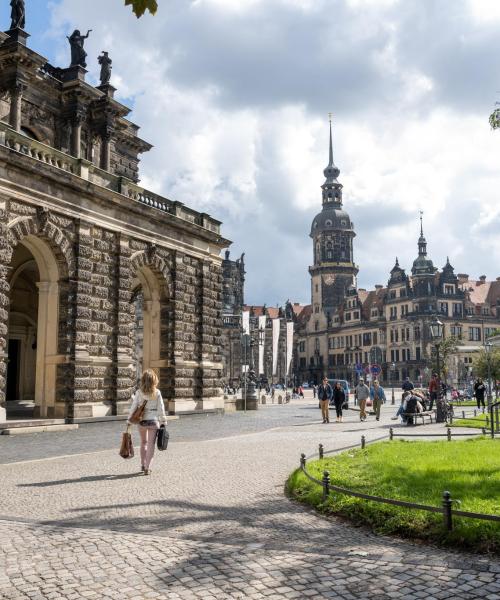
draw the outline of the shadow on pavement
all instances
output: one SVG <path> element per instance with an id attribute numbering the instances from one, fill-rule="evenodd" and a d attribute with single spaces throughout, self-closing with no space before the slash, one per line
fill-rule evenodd
<path id="1" fill-rule="evenodd" d="M 48 487 L 76 483 L 83 483 L 101 481 L 107 481 L 129 479 L 142 476 L 144 475 L 140 472 L 132 473 L 116 475 L 110 474 L 96 475 L 70 479 L 68 478 L 59 480 L 39 482 L 22 484 L 19 483 L 17 487 Z"/>

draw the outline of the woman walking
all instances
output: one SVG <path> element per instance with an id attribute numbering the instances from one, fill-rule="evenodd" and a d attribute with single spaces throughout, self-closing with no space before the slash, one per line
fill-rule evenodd
<path id="1" fill-rule="evenodd" d="M 158 377 L 152 369 L 147 369 L 142 375 L 139 389 L 133 397 L 131 406 L 128 417 L 130 419 L 134 411 L 146 402 L 142 418 L 139 424 L 139 431 L 141 442 L 140 450 L 141 466 L 142 472 L 146 475 L 151 475 L 151 463 L 153 458 L 157 433 L 159 426 L 159 421 L 166 422 L 166 415 L 163 400 L 160 392 L 157 388 L 159 382 Z"/>
<path id="2" fill-rule="evenodd" d="M 340 382 L 337 381 L 334 388 L 333 393 L 333 398 L 336 411 L 336 422 L 343 422 L 343 415 L 342 411 L 343 405 L 345 401 L 345 392 L 341 386 Z"/>

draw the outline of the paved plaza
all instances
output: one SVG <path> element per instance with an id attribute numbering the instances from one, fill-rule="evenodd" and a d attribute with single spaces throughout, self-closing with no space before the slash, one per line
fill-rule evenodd
<path id="1" fill-rule="evenodd" d="M 291 470 L 298 465 L 300 452 L 313 453 L 320 442 L 327 448 L 340 448 L 359 443 L 362 433 L 371 441 L 387 434 L 394 408 L 386 406 L 380 424 L 372 420 L 360 425 L 357 414 L 350 410 L 343 424 L 322 425 L 316 402 L 308 400 L 290 405 L 261 407 L 257 413 L 184 417 L 170 424 L 171 443 L 167 452 L 156 454 L 151 478 L 138 475 L 138 460 L 124 461 L 117 453 L 123 423 L 81 426 L 78 431 L 0 438 L 0 503 L 0 598 L 5 599 L 192 599 L 368 598 L 385 599 L 500 598 L 500 561 L 480 555 L 470 555 L 376 535 L 338 519 L 325 519 L 284 497 L 284 483 Z M 419 427 L 419 431 L 440 426 Z"/>

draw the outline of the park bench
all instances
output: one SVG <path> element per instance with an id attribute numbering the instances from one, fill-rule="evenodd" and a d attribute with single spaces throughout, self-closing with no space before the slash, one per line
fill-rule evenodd
<path id="1" fill-rule="evenodd" d="M 412 424 L 417 426 L 417 418 L 421 419 L 422 424 L 425 424 L 425 417 L 428 417 L 431 423 L 433 422 L 433 418 L 435 415 L 435 411 L 431 410 L 429 411 L 410 413 L 403 413 L 403 417 L 407 419 L 413 419 Z"/>

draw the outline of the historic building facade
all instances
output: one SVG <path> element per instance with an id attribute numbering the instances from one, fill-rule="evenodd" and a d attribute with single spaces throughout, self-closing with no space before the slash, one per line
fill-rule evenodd
<path id="1" fill-rule="evenodd" d="M 16 400 L 34 401 L 34 416 L 74 419 L 124 414 L 127 408 L 141 368 L 156 368 L 169 413 L 224 407 L 221 391 L 221 309 L 222 275 L 220 252 L 230 243 L 221 236 L 220 221 L 144 189 L 139 184 L 139 155 L 152 147 L 138 136 L 138 127 L 126 119 L 129 109 L 117 101 L 109 81 L 109 58 L 105 57 L 99 88 L 85 82 L 83 40 L 78 48 L 72 44 L 72 66 L 58 69 L 26 45 L 27 34 L 18 27 L 0 34 L 0 416 Z"/>
<path id="2" fill-rule="evenodd" d="M 487 281 L 485 275 L 474 281 L 464 274 L 456 274 L 449 261 L 439 271 L 427 255 L 427 245 L 421 220 L 420 236 L 417 243 L 418 254 L 408 275 L 396 259 L 386 286 L 378 285 L 370 292 L 357 286 L 356 277 L 358 270 L 353 257 L 354 224 L 343 208 L 342 186 L 337 179 L 340 172 L 333 162 L 332 138 L 330 125 L 329 163 L 324 172 L 326 180 L 322 187 L 323 210 L 314 218 L 311 229 L 314 263 L 309 270 L 311 277 L 311 306 L 299 316 L 296 344 L 299 377 L 304 381 L 318 382 L 323 375 L 355 381 L 359 370 L 375 363 L 382 368 L 380 378 L 385 382 L 399 382 L 406 376 L 425 383 L 429 376 L 433 344 L 429 334 L 429 323 L 436 315 L 445 324 L 445 337 L 455 336 L 462 344 L 449 374 L 454 382 L 462 380 L 469 376 L 473 354 L 500 324 L 500 277 L 495 281 Z"/>

